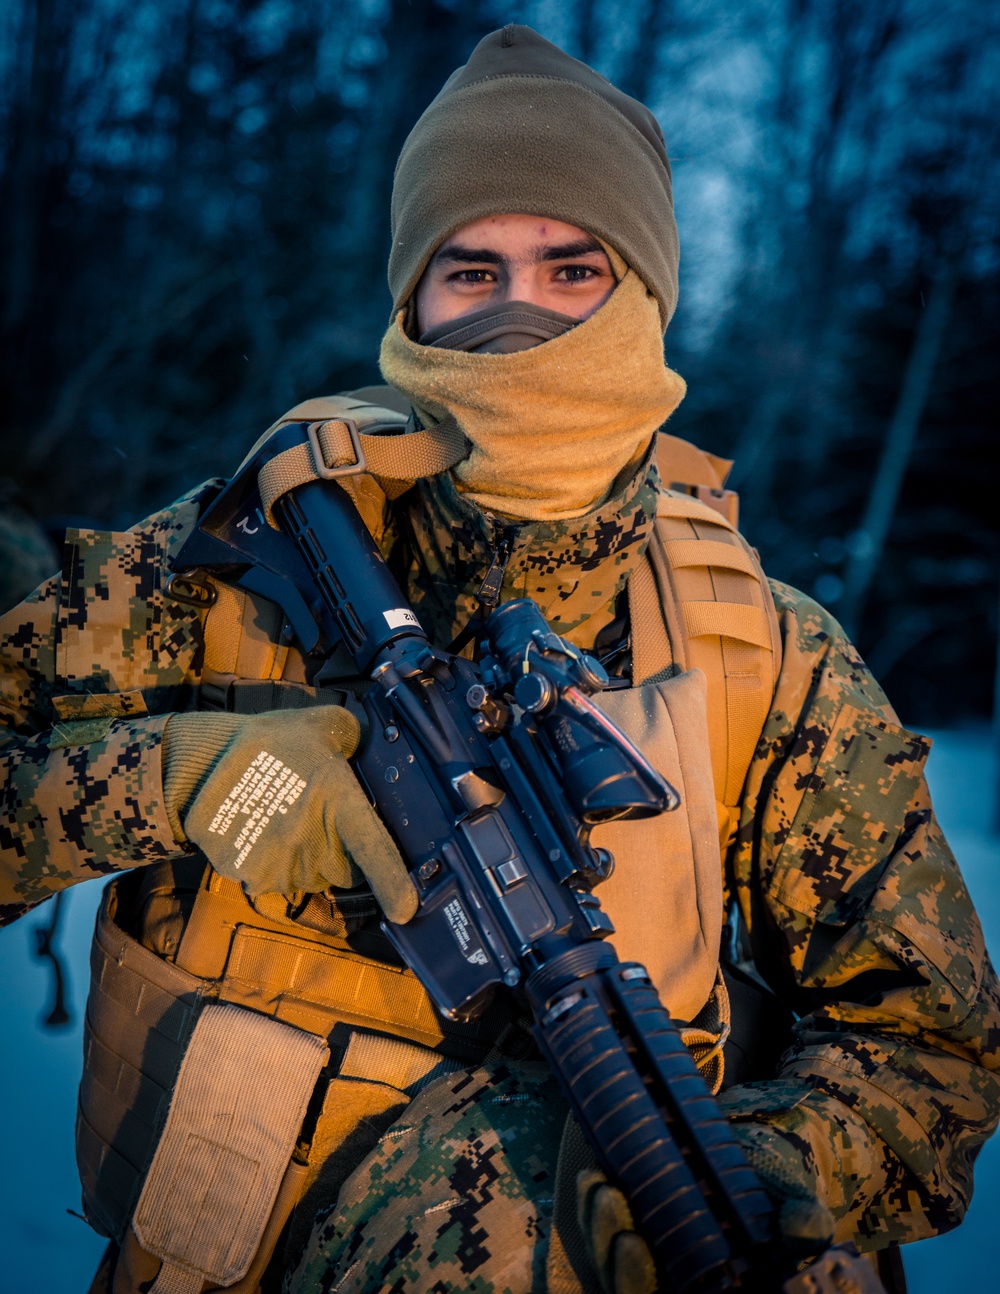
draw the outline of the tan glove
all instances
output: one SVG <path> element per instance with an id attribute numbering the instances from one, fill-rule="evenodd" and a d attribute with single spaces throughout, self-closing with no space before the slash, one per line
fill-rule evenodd
<path id="1" fill-rule="evenodd" d="M 625 1195 L 609 1183 L 600 1170 L 596 1169 L 580 1171 L 577 1178 L 578 1221 L 602 1289 L 608 1294 L 655 1294 L 658 1288 L 657 1278 L 651 1253 L 646 1243 L 635 1230 L 634 1222 Z"/>
<path id="2" fill-rule="evenodd" d="M 859 1255 L 851 1243 L 829 1248 L 805 1269 L 786 1281 L 782 1288 L 782 1294 L 886 1294 L 886 1290 L 871 1263 Z"/>
<path id="3" fill-rule="evenodd" d="M 871 1265 L 857 1254 L 852 1245 L 831 1248 L 835 1225 L 832 1215 L 816 1196 L 815 1183 L 795 1145 L 775 1130 L 761 1123 L 734 1123 L 732 1129 L 763 1186 L 777 1206 L 779 1231 L 792 1258 L 821 1254 L 820 1258 L 785 1284 L 785 1294 L 877 1294 L 883 1288 Z M 608 1294 L 654 1294 L 658 1287 L 652 1256 L 643 1239 L 636 1233 L 626 1197 L 596 1168 L 580 1172 L 577 1179 L 579 1224 L 602 1288 Z"/>
<path id="4" fill-rule="evenodd" d="M 164 733 L 164 799 L 177 843 L 193 843 L 202 849 L 217 872 L 242 883 L 249 893 L 319 891 L 329 886 L 352 887 L 367 879 L 388 919 L 402 923 L 414 916 L 419 898 L 399 852 L 347 763 L 359 743 L 360 727 L 356 718 L 340 706 L 317 706 L 304 709 L 247 715 L 201 712 L 171 716 Z"/>
<path id="5" fill-rule="evenodd" d="M 603 1291 L 607 1294 L 656 1294 L 658 1284 L 651 1253 L 644 1240 L 635 1232 L 633 1219 L 624 1193 L 609 1184 L 600 1171 L 595 1169 L 581 1172 L 578 1177 L 579 1223 Z M 782 1294 L 887 1294 L 872 1265 L 859 1255 L 851 1243 L 829 1248 L 803 1270 L 787 1280 L 782 1287 Z M 790 1210 L 788 1215 L 800 1221 L 813 1217 L 812 1227 L 819 1214 Z M 828 1218 L 828 1211 L 813 1200 Z"/>

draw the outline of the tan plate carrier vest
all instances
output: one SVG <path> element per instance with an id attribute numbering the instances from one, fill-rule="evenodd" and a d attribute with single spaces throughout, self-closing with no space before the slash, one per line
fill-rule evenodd
<path id="1" fill-rule="evenodd" d="M 411 972 L 398 966 L 377 939 L 357 946 L 376 914 L 371 896 L 353 893 L 334 906 L 315 895 L 296 910 L 282 895 L 262 896 L 251 904 L 236 883 L 185 864 L 152 866 L 108 886 L 95 933 L 76 1146 L 87 1217 L 123 1245 L 115 1294 L 161 1271 L 153 1290 L 255 1289 L 279 1233 L 298 1199 L 329 1200 L 347 1174 L 423 1084 L 454 1068 L 477 1063 L 515 1026 L 503 1001 L 472 1025 L 444 1022 Z M 619 955 L 645 963 L 673 1015 L 693 1022 L 684 1036 L 716 1088 L 728 1016 L 717 965 L 723 910 L 721 864 L 736 829 L 742 787 L 772 698 L 781 660 L 774 604 L 756 555 L 736 529 L 736 496 L 723 488 L 730 464 L 674 437 L 660 434 L 656 458 L 663 483 L 650 545 L 628 583 L 634 687 L 598 698 L 608 713 L 682 791 L 685 810 L 643 823 L 608 824 L 593 835 L 615 853 L 619 866 L 600 894 L 621 936 Z M 306 402 L 275 423 L 310 421 L 327 469 L 364 453 L 370 472 L 340 478 L 378 539 L 386 498 L 397 498 L 416 478 L 443 470 L 466 451 L 447 430 L 435 443 L 402 433 L 407 419 L 386 387 Z M 280 608 L 231 586 L 211 580 L 202 689 L 206 702 L 259 710 L 314 703 L 315 694 L 290 677 Z M 322 1045 L 291 1063 L 270 1103 L 258 1091 L 251 1113 L 230 1112 L 233 1131 L 222 1149 L 202 1127 L 217 1083 L 221 1039 L 262 1074 L 302 1031 Z M 285 490 L 323 474 L 302 450 L 261 481 L 266 508 Z M 270 1166 L 246 1151 L 249 1125 L 270 1127 Z M 246 1010 L 278 1031 L 238 1034 Z M 196 1218 L 226 1216 L 224 1242 Z M 276 1125 L 309 1105 L 306 1129 Z M 196 600 L 199 589 L 174 576 L 174 594 Z M 392 442 L 408 441 L 408 454 L 393 468 Z M 650 874 L 665 875 L 659 907 Z M 124 928 L 143 930 L 142 943 Z"/>

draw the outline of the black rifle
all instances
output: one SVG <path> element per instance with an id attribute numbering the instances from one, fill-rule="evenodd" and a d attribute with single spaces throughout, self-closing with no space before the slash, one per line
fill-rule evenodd
<path id="1" fill-rule="evenodd" d="M 609 681 L 597 662 L 551 632 L 533 601 L 522 599 L 499 606 L 484 622 L 479 665 L 433 648 L 348 496 L 333 480 L 312 481 L 286 493 L 274 506 L 282 531 L 267 526 L 257 485 L 258 470 L 274 455 L 309 438 L 307 424 L 286 424 L 273 435 L 213 503 L 174 563 L 177 579 L 193 568 L 206 568 L 281 605 L 305 654 L 322 659 L 343 643 L 359 674 L 374 680 L 363 701 L 371 731 L 354 767 L 406 860 L 420 896 L 418 912 L 406 926 L 383 922 L 383 930 L 446 1018 L 471 1018 L 498 985 L 522 986 L 533 1015 L 535 1035 L 604 1171 L 626 1194 L 639 1230 L 650 1246 L 663 1289 L 681 1294 L 800 1289 L 792 1264 L 777 1240 L 774 1211 L 642 966 L 620 962 L 605 938 L 614 929 L 592 891 L 614 862 L 587 840 L 591 826 L 611 819 L 648 816 L 676 807 L 678 795 L 588 698 Z"/>

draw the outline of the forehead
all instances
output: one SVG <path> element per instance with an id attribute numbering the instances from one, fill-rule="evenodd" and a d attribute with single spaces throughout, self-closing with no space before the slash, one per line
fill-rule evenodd
<path id="1" fill-rule="evenodd" d="M 588 231 L 580 227 L 548 217 L 514 213 L 486 217 L 466 224 L 449 236 L 439 248 L 439 252 L 456 245 L 494 250 L 510 256 L 536 249 L 591 240 L 595 241 L 595 250 L 599 250 L 599 246 Z"/>

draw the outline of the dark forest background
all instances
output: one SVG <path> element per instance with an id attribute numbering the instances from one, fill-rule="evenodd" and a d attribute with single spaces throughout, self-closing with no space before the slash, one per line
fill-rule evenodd
<path id="1" fill-rule="evenodd" d="M 996 436 L 1000 327 L 1000 16 L 982 0 L 356 0 L 8 0 L 0 16 L 0 425 L 4 507 L 9 518 L 30 512 L 55 534 L 70 521 L 126 526 L 204 477 L 230 472 L 257 434 L 296 399 L 377 380 L 375 357 L 390 305 L 384 277 L 393 160 L 414 119 L 482 34 L 507 21 L 526 21 L 648 103 L 662 122 L 673 163 L 682 248 L 682 303 L 667 336 L 668 361 L 688 379 L 689 393 L 670 429 L 736 461 L 732 482 L 743 496 L 743 527 L 772 574 L 814 593 L 844 620 L 909 724 L 946 725 L 990 715 L 997 661 L 998 556 Z"/>

